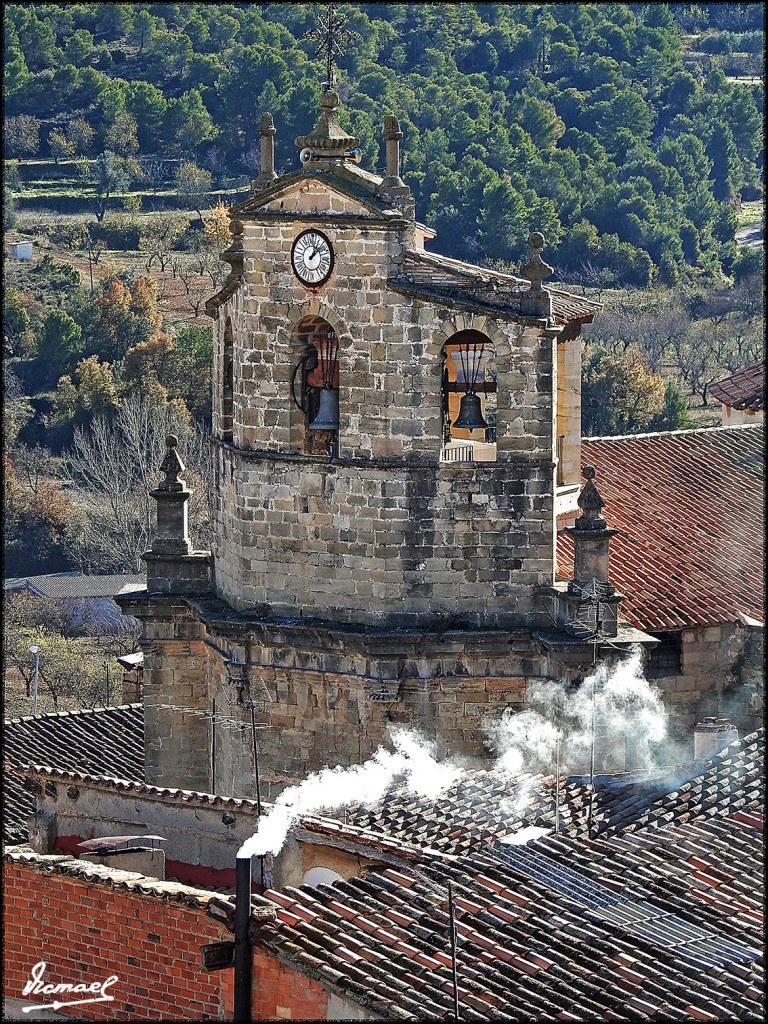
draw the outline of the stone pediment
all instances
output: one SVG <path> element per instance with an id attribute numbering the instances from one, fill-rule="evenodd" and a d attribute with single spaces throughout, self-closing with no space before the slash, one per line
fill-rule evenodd
<path id="1" fill-rule="evenodd" d="M 383 179 L 352 165 L 337 165 L 331 170 L 313 168 L 292 173 L 272 181 L 264 188 L 233 208 L 231 214 L 239 218 L 264 214 L 284 217 L 292 215 L 350 216 L 355 218 L 401 220 L 404 214 L 392 203 L 390 196 L 379 192 Z"/>

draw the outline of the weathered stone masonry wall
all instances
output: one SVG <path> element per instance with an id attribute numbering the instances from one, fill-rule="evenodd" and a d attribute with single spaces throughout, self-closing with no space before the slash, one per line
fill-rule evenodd
<path id="1" fill-rule="evenodd" d="M 264 688 L 271 697 L 267 727 L 257 733 L 262 799 L 271 799 L 287 784 L 327 765 L 360 764 L 387 742 L 390 725 L 405 725 L 438 742 L 442 751 L 487 757 L 490 749 L 484 720 L 498 718 L 507 707 L 521 708 L 528 687 L 541 678 L 542 660 L 531 654 L 528 634 L 446 633 L 441 637 L 407 632 L 376 641 L 358 634 L 330 635 L 307 622 L 303 630 L 296 622 L 290 631 L 277 625 L 254 627 L 246 644 L 231 640 L 213 622 L 209 627 L 217 645 L 234 650 L 239 661 L 246 661 L 254 695 Z M 229 707 L 229 715 L 239 716 L 246 727 L 241 744 L 223 736 L 216 749 L 217 791 L 236 796 L 254 796 L 249 713 Z M 217 709 L 226 706 L 232 691 L 220 673 L 215 681 Z M 382 691 L 397 698 L 391 701 L 374 699 Z M 229 791 L 230 780 L 235 780 L 235 790 Z"/>
<path id="2" fill-rule="evenodd" d="M 144 622 L 144 633 L 141 642 L 145 660 L 144 682 L 145 732 L 145 781 L 151 785 L 168 785 L 191 790 L 208 791 L 210 780 L 210 703 L 208 677 L 211 652 L 205 642 L 206 628 L 183 601 L 170 598 L 155 598 L 150 607 L 137 602 L 135 614 Z"/>
<path id="3" fill-rule="evenodd" d="M 731 623 L 682 630 L 682 673 L 653 680 L 661 691 L 670 714 L 669 731 L 674 738 L 690 738 L 697 723 L 707 716 L 726 717 L 739 729 L 741 735 L 748 734 L 763 725 L 765 677 L 764 652 L 764 629 L 760 627 L 745 627 Z"/>
<path id="4" fill-rule="evenodd" d="M 268 604 L 274 612 L 315 615 L 342 621 L 387 625 L 416 626 L 440 618 L 454 618 L 465 625 L 509 627 L 526 619 L 528 625 L 545 625 L 542 609 L 533 602 L 533 587 L 550 583 L 553 574 L 551 465 L 518 460 L 503 465 L 437 466 L 259 455 L 229 450 L 226 454 L 234 471 L 223 483 L 218 502 L 219 524 L 216 553 L 217 592 L 242 610 Z"/>
<path id="5" fill-rule="evenodd" d="M 430 303 L 387 287 L 388 277 L 396 274 L 403 233 L 382 226 L 322 225 L 337 249 L 337 267 L 328 285 L 313 297 L 293 279 L 289 262 L 292 239 L 311 222 L 275 220 L 244 225 L 246 284 L 218 310 L 215 379 L 220 380 L 224 327 L 229 317 L 234 327 L 234 438 L 214 455 L 217 486 L 215 572 L 216 592 L 242 610 L 268 602 L 274 609 L 334 616 L 343 621 L 390 622 L 396 616 L 463 614 L 469 624 L 510 624 L 532 613 L 527 587 L 550 580 L 553 570 L 553 480 L 555 337 L 543 321 L 507 321 Z M 489 468 L 438 466 L 442 431 L 441 400 L 442 349 L 453 333 L 470 328 L 484 333 L 494 345 L 498 387 L 497 463 Z M 290 375 L 297 357 L 295 327 L 306 316 L 322 316 L 336 331 L 340 342 L 340 459 L 332 464 L 303 455 L 295 462 L 296 439 L 291 430 Z"/>

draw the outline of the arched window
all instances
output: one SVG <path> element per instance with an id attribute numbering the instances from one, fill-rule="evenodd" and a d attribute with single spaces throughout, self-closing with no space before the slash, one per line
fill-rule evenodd
<path id="1" fill-rule="evenodd" d="M 234 399 L 234 355 L 233 332 L 231 319 L 227 318 L 224 329 L 221 371 L 222 375 L 221 384 L 221 435 L 223 440 L 233 441 Z"/>
<path id="2" fill-rule="evenodd" d="M 323 884 L 330 885 L 337 881 L 342 881 L 343 879 L 341 875 L 329 868 L 321 866 L 317 866 L 308 870 L 305 874 L 302 880 L 302 885 L 308 885 L 317 886 Z"/>
<path id="3" fill-rule="evenodd" d="M 487 336 L 475 330 L 463 330 L 450 337 L 444 347 L 442 394 L 443 426 L 441 462 L 496 461 L 496 374 L 493 345 Z"/>
<path id="4" fill-rule="evenodd" d="M 298 325 L 294 333 L 294 349 L 295 359 L 291 377 L 291 394 L 294 414 L 291 423 L 292 442 L 298 450 L 306 454 L 337 455 L 339 430 L 339 376 L 338 341 L 335 331 L 323 318 L 306 316 Z"/>

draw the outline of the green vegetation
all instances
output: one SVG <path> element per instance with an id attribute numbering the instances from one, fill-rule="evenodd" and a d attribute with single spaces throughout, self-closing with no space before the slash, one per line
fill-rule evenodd
<path id="1" fill-rule="evenodd" d="M 237 202 L 260 169 L 258 121 L 266 110 L 276 118 L 278 171 L 299 167 L 294 139 L 315 124 L 322 69 L 305 34 L 314 25 L 318 4 L 178 4 L 25 3 L 4 5 L 4 230 L 35 241 L 35 262 L 7 261 L 4 298 L 4 520 L 8 574 L 72 569 L 138 572 L 151 520 L 150 498 L 168 431 L 180 435 L 195 493 L 190 525 L 197 545 L 206 547 L 212 333 L 203 305 L 229 272 L 218 256 L 231 243 L 226 199 Z M 542 230 L 557 279 L 603 302 L 606 309 L 584 333 L 583 429 L 588 435 L 671 429 L 719 422 L 719 410 L 708 405 L 708 386 L 763 355 L 763 251 L 736 244 L 736 229 L 763 222 L 762 5 L 741 4 L 383 4 L 340 5 L 355 32 L 340 69 L 342 123 L 362 141 L 365 168 L 383 170 L 382 122 L 389 113 L 399 116 L 404 132 L 402 174 L 415 194 L 418 217 L 438 230 L 437 251 L 514 273 L 528 257 L 527 235 Z"/>
<path id="2" fill-rule="evenodd" d="M 439 229 L 443 251 L 460 258 L 516 265 L 526 256 L 525 239 L 533 228 L 548 237 L 548 257 L 562 276 L 591 283 L 596 271 L 614 287 L 676 282 L 694 272 L 730 274 L 736 253 L 731 202 L 741 190 L 748 199 L 761 195 L 763 86 L 732 85 L 726 75 L 759 76 L 763 37 L 760 4 L 387 4 L 341 5 L 358 37 L 348 44 L 341 77 L 345 126 L 361 137 L 367 167 L 382 167 L 380 125 L 389 112 L 400 116 L 405 134 L 403 172 L 415 193 L 419 217 Z M 314 25 L 316 5 L 306 4 L 9 4 L 5 6 L 5 153 L 22 161 L 43 152 L 63 167 L 70 155 L 91 156 L 91 196 L 99 219 L 127 189 L 148 192 L 151 158 L 180 161 L 212 176 L 208 188 L 240 188 L 258 169 L 258 119 L 266 109 L 275 116 L 279 170 L 297 166 L 293 139 L 313 124 L 321 72 L 305 32 Z M 195 194 L 207 181 L 187 174 L 178 183 L 193 209 L 201 210 Z M 31 198 L 32 182 L 26 182 L 17 202 Z M 62 193 L 46 188 L 46 203 Z"/>

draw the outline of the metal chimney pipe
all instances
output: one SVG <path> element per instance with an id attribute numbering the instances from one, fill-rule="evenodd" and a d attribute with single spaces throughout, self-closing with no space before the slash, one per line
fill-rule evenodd
<path id="1" fill-rule="evenodd" d="M 252 950 L 249 934 L 251 907 L 251 856 L 243 857 L 238 855 L 236 861 L 235 949 L 234 954 L 234 1021 L 238 1024 L 251 1024 L 252 1018 Z"/>

